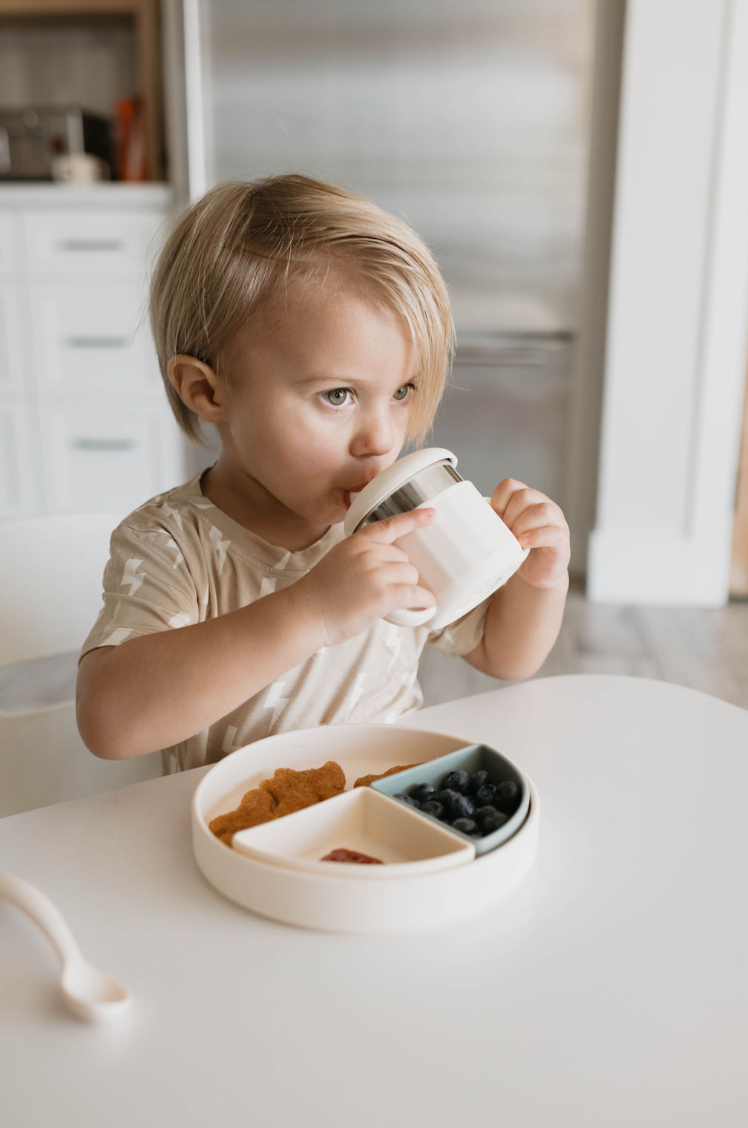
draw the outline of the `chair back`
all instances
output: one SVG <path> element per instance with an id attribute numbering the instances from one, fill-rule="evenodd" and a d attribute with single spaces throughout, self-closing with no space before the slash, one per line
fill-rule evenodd
<path id="1" fill-rule="evenodd" d="M 84 746 L 77 729 L 74 704 L 71 700 L 54 708 L 16 715 L 0 714 L 0 818 L 157 778 L 161 775 L 161 755 L 157 752 L 127 760 L 111 761 L 98 759 Z"/>
<path id="2" fill-rule="evenodd" d="M 102 576 L 108 558 L 111 533 L 121 520 L 121 516 L 112 514 L 88 514 L 84 515 L 55 515 L 0 522 L 0 667 L 80 649 L 102 606 Z"/>
<path id="3" fill-rule="evenodd" d="M 123 761 L 100 761 L 87 750 L 78 733 L 75 717 L 75 674 L 68 653 L 79 651 L 102 605 L 102 576 L 109 554 L 110 535 L 122 517 L 114 514 L 48 516 L 0 522 L 0 663 L 14 685 L 24 682 L 20 696 L 13 690 L 13 708 L 9 711 L 0 698 L 0 818 L 160 776 L 160 753 Z M 34 698 L 39 681 L 33 667 L 24 667 L 21 675 L 7 667 L 44 658 L 69 681 L 69 691 L 52 705 Z"/>

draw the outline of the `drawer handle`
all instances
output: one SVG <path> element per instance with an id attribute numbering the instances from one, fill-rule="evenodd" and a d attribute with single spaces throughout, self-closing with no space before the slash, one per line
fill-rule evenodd
<path id="1" fill-rule="evenodd" d="M 127 348 L 131 343 L 127 337 L 89 337 L 78 336 L 68 338 L 67 344 L 71 347 L 76 348 Z"/>
<path id="2" fill-rule="evenodd" d="M 68 239 L 58 242 L 58 248 L 64 251 L 81 252 L 87 252 L 91 251 L 98 252 L 107 252 L 116 251 L 124 248 L 125 244 L 122 240 L 104 239 Z"/>
<path id="3" fill-rule="evenodd" d="M 127 451 L 136 449 L 136 441 L 125 439 L 107 439 L 87 438 L 83 437 L 75 440 L 72 445 L 76 449 L 87 451 Z"/>

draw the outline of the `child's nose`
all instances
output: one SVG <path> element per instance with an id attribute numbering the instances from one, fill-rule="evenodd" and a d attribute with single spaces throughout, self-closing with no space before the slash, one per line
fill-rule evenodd
<path id="1" fill-rule="evenodd" d="M 390 452 L 395 441 L 393 426 L 388 412 L 369 412 L 359 418 L 357 427 L 351 443 L 351 453 L 357 457 L 366 456 L 382 456 Z"/>

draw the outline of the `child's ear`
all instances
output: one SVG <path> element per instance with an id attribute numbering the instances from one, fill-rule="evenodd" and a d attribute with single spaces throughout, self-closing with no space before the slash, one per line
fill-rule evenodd
<path id="1" fill-rule="evenodd" d="M 206 421 L 214 423 L 224 419 L 223 391 L 221 382 L 213 368 L 194 357 L 184 354 L 179 354 L 170 359 L 167 370 L 168 376 L 177 393 L 186 406 Z"/>

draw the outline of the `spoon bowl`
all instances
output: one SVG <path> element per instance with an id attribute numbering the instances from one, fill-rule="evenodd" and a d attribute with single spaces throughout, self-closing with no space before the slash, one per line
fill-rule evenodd
<path id="1" fill-rule="evenodd" d="M 66 922 L 52 901 L 36 887 L 19 878 L 0 873 L 0 895 L 24 912 L 42 929 L 54 946 L 62 963 L 61 982 L 62 995 L 68 1007 L 77 1017 L 87 1021 L 109 1020 L 118 1017 L 130 1008 L 132 999 L 126 988 L 102 972 L 85 958 Z"/>
<path id="2" fill-rule="evenodd" d="M 79 960 L 69 962 L 65 965 L 61 978 L 62 994 L 69 1009 L 79 1017 L 88 1021 L 109 1020 L 118 1016 L 130 1007 L 132 1001 L 128 991 L 124 987 L 81 956 Z"/>

